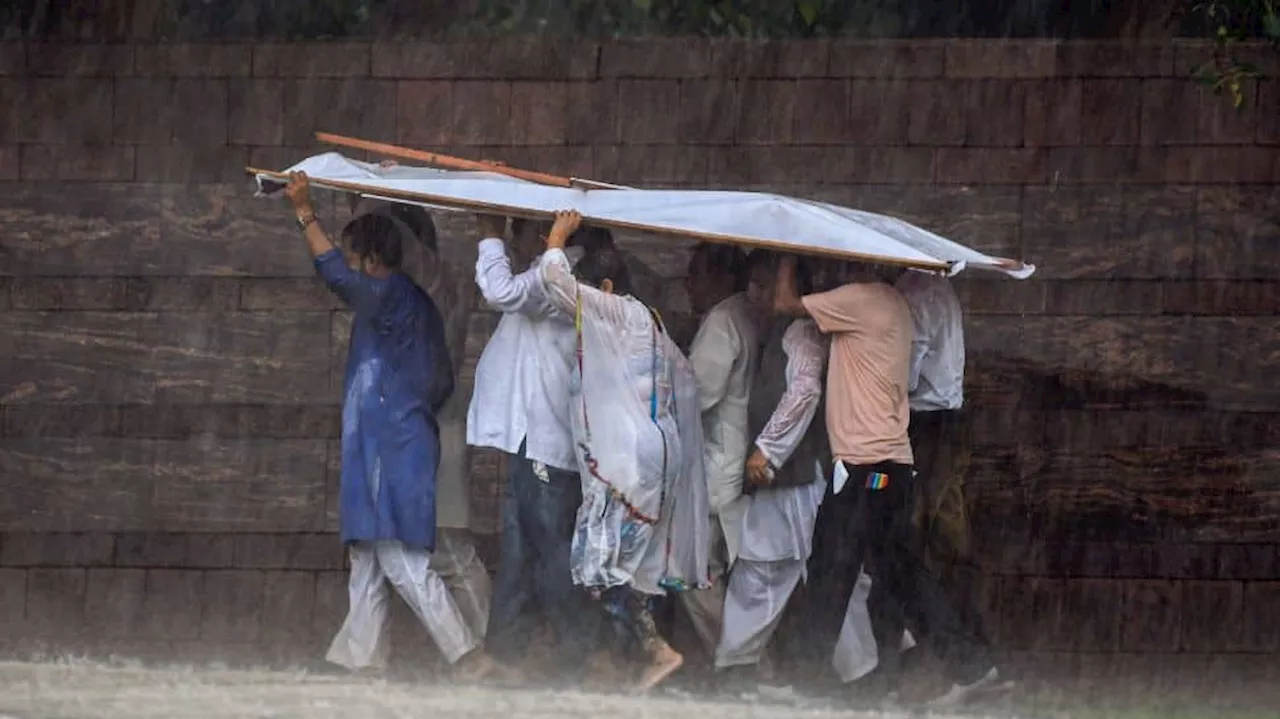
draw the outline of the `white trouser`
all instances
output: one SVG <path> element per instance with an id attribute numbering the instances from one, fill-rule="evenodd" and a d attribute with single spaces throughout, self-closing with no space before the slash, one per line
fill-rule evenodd
<path id="1" fill-rule="evenodd" d="M 715 668 L 757 664 L 762 660 L 769 641 L 777 627 L 789 599 L 805 570 L 805 561 L 797 559 L 787 559 L 776 561 L 755 561 L 739 558 L 730 573 L 724 606 L 722 635 L 715 656 Z"/>
<path id="2" fill-rule="evenodd" d="M 469 529 L 437 528 L 436 548 L 431 557 L 431 565 L 447 586 L 450 594 L 476 639 L 482 641 L 487 634 L 491 595 L 491 580 L 487 570 L 479 558 Z"/>
<path id="3" fill-rule="evenodd" d="M 693 626 L 708 653 L 714 653 L 720 637 L 723 622 L 727 577 L 727 549 L 724 532 L 718 518 L 713 517 L 710 523 L 711 545 L 709 554 L 708 569 L 712 584 L 707 589 L 690 589 L 679 594 L 680 601 L 685 608 Z"/>
<path id="4" fill-rule="evenodd" d="M 832 658 L 832 664 L 844 683 L 852 682 L 871 672 L 878 664 L 878 650 L 874 636 L 867 604 L 872 581 L 865 571 L 861 571 L 847 605 L 846 614 Z M 902 649 L 905 650 L 915 646 L 915 641 L 909 631 L 904 631 Z"/>
<path id="5" fill-rule="evenodd" d="M 389 651 L 385 628 L 389 619 L 389 582 L 423 624 L 448 662 L 453 663 L 477 647 L 478 641 L 451 596 L 442 578 L 431 566 L 431 555 L 424 550 L 407 548 L 397 541 L 359 542 L 350 547 L 349 612 L 326 656 L 326 660 L 350 669 L 385 666 Z"/>

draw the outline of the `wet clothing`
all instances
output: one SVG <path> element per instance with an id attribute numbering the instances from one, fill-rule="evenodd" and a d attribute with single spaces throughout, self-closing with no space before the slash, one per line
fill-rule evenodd
<path id="1" fill-rule="evenodd" d="M 966 684 L 984 675 L 993 665 L 984 639 L 958 615 L 937 578 L 926 569 L 912 521 L 916 480 L 908 434 L 908 389 L 912 357 L 913 323 L 907 302 L 894 288 L 878 283 L 848 285 L 826 293 L 802 298 L 821 330 L 832 335 L 827 397 L 828 429 L 834 454 L 841 463 L 819 513 L 813 572 L 814 617 L 819 637 L 837 638 L 865 556 L 867 573 L 873 581 L 867 602 L 881 662 L 890 676 L 897 674 L 903 626 L 908 624 L 932 645 L 957 683 Z"/>
<path id="2" fill-rule="evenodd" d="M 579 667 L 594 648 L 596 623 L 579 621 L 587 604 L 582 592 L 573 585 L 569 569 L 570 545 L 581 494 L 569 418 L 569 381 L 576 338 L 571 316 L 549 303 L 538 273 L 538 260 L 524 272 L 513 274 L 503 241 L 491 237 L 480 242 L 474 278 L 488 306 L 504 313 L 480 356 L 468 418 L 468 444 L 504 451 L 509 472 L 503 496 L 500 561 L 495 579 L 488 649 L 498 659 L 514 662 L 521 658 L 533 633 L 534 615 L 529 611 L 536 603 L 554 627 L 561 663 L 567 668 Z"/>
<path id="3" fill-rule="evenodd" d="M 758 447 L 774 467 L 775 486 L 754 488 L 745 515 L 740 554 L 730 573 L 724 608 L 724 624 L 714 660 L 718 668 L 760 663 L 795 588 L 802 578 L 811 549 L 815 521 L 831 460 L 821 408 L 825 346 L 812 320 L 779 319 L 769 328 L 750 395 L 750 427 Z"/>
<path id="4" fill-rule="evenodd" d="M 909 305 L 914 330 L 908 387 L 910 395 L 909 405 L 912 412 L 960 409 L 963 405 L 963 386 L 965 362 L 965 348 L 962 310 L 957 296 L 948 279 L 931 273 L 907 271 L 895 285 Z"/>
<path id="5" fill-rule="evenodd" d="M 549 300 L 563 311 L 575 314 L 577 331 L 577 367 L 573 377 L 570 409 L 581 477 L 583 501 L 577 515 L 571 557 L 573 579 L 577 585 L 598 591 L 625 585 L 647 596 L 708 585 L 707 552 L 709 545 L 709 510 L 702 464 L 702 437 L 694 378 L 690 366 L 648 307 L 631 297 L 617 296 L 577 283 L 564 252 L 554 248 L 545 254 L 539 269 Z"/>
<path id="6" fill-rule="evenodd" d="M 341 538 L 350 550 L 349 612 L 328 653 L 328 660 L 352 669 L 384 664 L 387 654 L 386 631 L 390 583 L 423 623 L 448 661 L 454 662 L 475 648 L 479 641 L 433 563 L 432 550 L 436 548 L 435 480 L 441 454 L 436 414 L 452 394 L 454 379 L 441 316 L 429 295 L 402 272 L 379 278 L 349 269 L 341 252 L 336 248 L 315 258 L 316 270 L 328 287 L 354 311 L 344 390 L 340 507 Z M 441 554 L 455 559 L 453 542 Z"/>
<path id="7" fill-rule="evenodd" d="M 683 593 L 680 598 L 706 650 L 713 653 L 721 635 L 728 569 L 738 556 L 744 514 L 750 498 L 744 495 L 744 469 L 750 442 L 748 435 L 748 403 L 759 350 L 758 332 L 749 309 L 745 293 L 737 293 L 719 302 L 705 316 L 692 343 L 689 357 L 697 384 L 704 440 L 702 462 L 707 479 L 712 523 L 709 551 L 709 569 L 712 585 L 704 589 Z"/>
<path id="8" fill-rule="evenodd" d="M 437 572 L 447 587 L 454 602 L 476 639 L 482 640 L 487 636 L 492 592 L 490 576 L 476 549 L 473 536 L 469 530 L 441 527 L 437 531 L 436 546 L 430 557 L 431 568 Z"/>
<path id="9" fill-rule="evenodd" d="M 936 577 L 924 565 L 911 519 L 914 478 L 911 466 L 884 461 L 873 465 L 847 466 L 849 481 L 841 492 L 826 497 L 820 511 L 819 523 L 829 528 L 849 549 L 845 552 L 814 553 L 817 566 L 811 567 L 811 591 L 817 600 L 810 610 L 818 624 L 817 635 L 828 638 L 823 652 L 835 649 L 831 640 L 838 637 L 862 566 L 872 580 L 867 605 L 880 663 L 891 676 L 899 671 L 904 626 L 909 626 L 925 640 L 945 663 L 951 679 L 963 685 L 975 680 L 994 666 L 988 647 L 977 630 L 957 609 Z"/>
<path id="10" fill-rule="evenodd" d="M 917 494 L 913 522 L 921 533 L 927 560 L 936 568 L 955 563 L 968 563 L 971 555 L 971 532 L 964 490 L 964 482 L 971 456 L 969 429 L 963 410 L 939 410 L 924 412 L 912 412 L 910 434 L 918 461 Z"/>
<path id="11" fill-rule="evenodd" d="M 929 273 L 907 271 L 895 285 L 909 304 L 914 323 L 913 349 L 909 383 L 911 416 L 909 430 L 918 476 L 915 522 L 923 534 L 927 558 L 936 566 L 967 559 L 970 551 L 970 531 L 963 487 L 969 459 L 968 429 L 962 409 L 965 351 L 962 308 L 949 279 Z"/>
<path id="12" fill-rule="evenodd" d="M 601 604 L 606 612 L 623 631 L 626 639 L 638 646 L 645 654 L 652 655 L 665 644 L 656 623 L 647 597 L 628 587 L 616 586 L 603 591 L 601 595 Z"/>
<path id="13" fill-rule="evenodd" d="M 887 461 L 909 464 L 914 460 L 908 436 L 908 389 L 913 326 L 909 307 L 899 292 L 885 283 L 869 282 L 848 284 L 826 292 L 803 296 L 802 302 L 821 332 L 832 337 L 827 378 L 826 417 L 832 452 L 836 460 L 852 464 L 870 464 Z"/>
<path id="14" fill-rule="evenodd" d="M 454 378 L 439 311 L 426 293 L 399 271 L 380 279 L 349 269 L 340 250 L 334 249 L 315 259 L 316 270 L 331 290 L 354 311 L 344 387 L 340 497 L 340 525 L 342 542 L 395 540 L 410 548 L 432 550 L 435 538 L 435 481 L 440 449 L 435 413 L 453 392 Z"/>
<path id="15" fill-rule="evenodd" d="M 745 293 L 737 293 L 721 301 L 708 312 L 701 324 L 691 346 L 689 357 L 697 384 L 703 431 L 703 464 L 707 479 L 711 508 L 725 534 L 728 565 L 736 559 L 746 501 L 743 497 L 744 468 L 749 452 L 748 405 L 759 353 L 758 331 L 748 306 Z"/>
<path id="16" fill-rule="evenodd" d="M 550 304 L 538 275 L 539 258 L 530 269 L 514 275 L 502 240 L 490 238 L 479 243 L 475 279 L 488 306 L 503 313 L 476 366 L 475 384 L 468 412 L 466 441 L 471 446 L 495 448 L 511 456 L 522 454 L 533 461 L 564 470 L 577 471 L 569 415 L 570 376 L 576 339 L 571 315 Z"/>
<path id="17" fill-rule="evenodd" d="M 497 572 L 487 649 L 494 657 L 506 662 L 520 659 L 533 631 L 531 605 L 539 605 L 555 631 L 558 663 L 568 671 L 580 670 L 596 647 L 600 625 L 596 613 L 588 610 L 589 602 L 585 592 L 574 585 L 570 569 L 570 557 L 576 517 L 581 501 L 581 483 L 578 473 L 547 467 L 544 480 L 535 470 L 535 462 L 523 456 L 523 452 L 508 459 L 509 474 L 503 498 L 501 537 L 501 560 Z"/>
<path id="18" fill-rule="evenodd" d="M 448 663 L 454 663 L 477 647 L 479 643 L 434 564 L 432 556 L 421 549 L 412 549 L 395 539 L 375 542 L 357 542 L 349 547 L 351 567 L 349 581 L 349 611 L 326 656 L 326 660 L 352 670 L 385 667 L 390 649 L 387 627 L 389 620 L 390 584 L 422 623 Z"/>

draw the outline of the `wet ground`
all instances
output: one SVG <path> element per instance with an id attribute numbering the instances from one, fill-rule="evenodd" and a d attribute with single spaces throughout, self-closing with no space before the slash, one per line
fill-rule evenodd
<path id="1" fill-rule="evenodd" d="M 701 699 L 668 694 L 643 697 L 600 693 L 510 690 L 281 671 L 239 671 L 223 669 L 155 668 L 82 662 L 36 663 L 0 662 L 0 719 L 269 719 L 385 719 L 445 717 L 452 719 L 503 717 L 571 719 L 578 717 L 607 717 L 611 719 L 688 716 L 700 719 L 771 717 L 777 719 L 833 717 L 891 719 L 904 713 L 856 713 L 838 706 L 807 700 L 750 703 Z"/>
<path id="2" fill-rule="evenodd" d="M 1280 714 L 1272 701 L 1239 703 L 1212 691 L 1193 701 L 1185 697 L 1090 692 L 1021 684 L 1014 690 L 950 713 L 930 713 L 918 707 L 872 709 L 848 699 L 822 698 L 792 694 L 717 698 L 673 688 L 645 696 L 585 691 L 521 690 L 439 683 L 426 677 L 373 678 L 296 670 L 246 670 L 211 667 L 146 666 L 128 661 L 61 660 L 42 662 L 0 662 L 0 719 L 425 719 L 518 718 L 575 719 L 593 717 L 615 719 L 677 717 L 696 719 L 798 719 L 836 717 L 847 719 L 903 719 L 928 716 L 997 719 L 1273 719 Z"/>

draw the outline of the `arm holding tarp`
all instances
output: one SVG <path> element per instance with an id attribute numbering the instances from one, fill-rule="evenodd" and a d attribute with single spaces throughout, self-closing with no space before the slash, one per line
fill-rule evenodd
<path id="1" fill-rule="evenodd" d="M 583 315 L 596 317 L 602 321 L 615 326 L 625 324 L 632 314 L 634 303 L 628 298 L 612 294 L 613 285 L 611 279 L 605 279 L 600 289 L 577 281 L 565 250 L 570 237 L 581 223 L 581 216 L 575 212 L 557 212 L 555 222 L 547 239 L 547 250 L 538 268 L 548 301 L 556 308 L 572 316 L 576 316 L 580 302 Z"/>
<path id="2" fill-rule="evenodd" d="M 799 292 L 796 278 L 797 268 L 797 258 L 790 255 L 784 255 L 779 262 L 776 289 L 774 299 L 774 310 L 776 314 L 800 318 L 806 318 L 810 316 Z"/>
<path id="3" fill-rule="evenodd" d="M 304 172 L 294 172 L 289 174 L 289 182 L 284 191 L 294 210 L 297 222 L 304 234 L 318 274 L 332 292 L 351 308 L 358 311 L 375 309 L 379 300 L 378 295 L 368 276 L 351 268 L 345 255 L 329 238 L 317 218 L 310 197 L 310 181 Z"/>
<path id="4" fill-rule="evenodd" d="M 537 303 L 536 293 L 539 280 L 535 267 L 518 274 L 513 273 L 503 237 L 505 233 L 506 218 L 500 216 L 478 215 L 481 240 L 478 246 L 476 269 L 476 281 L 484 299 L 491 308 L 504 313 L 521 313 Z"/>

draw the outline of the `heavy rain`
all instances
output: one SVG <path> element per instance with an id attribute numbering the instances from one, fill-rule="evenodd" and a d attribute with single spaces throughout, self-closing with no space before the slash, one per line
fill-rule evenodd
<path id="1" fill-rule="evenodd" d="M 0 0 L 0 719 L 499 716 L 907 717 L 1258 719 L 1280 713 L 1280 302 L 1280 3 L 1270 0 Z"/>

